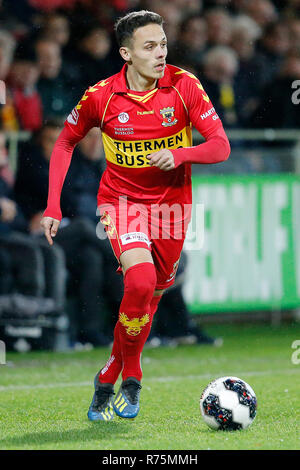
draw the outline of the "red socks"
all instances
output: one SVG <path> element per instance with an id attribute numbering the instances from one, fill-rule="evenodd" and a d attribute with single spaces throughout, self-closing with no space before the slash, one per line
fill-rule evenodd
<path id="1" fill-rule="evenodd" d="M 124 295 L 120 306 L 119 319 L 116 324 L 114 332 L 114 342 L 112 352 L 108 361 L 102 370 L 99 377 L 101 383 L 115 383 L 123 367 L 122 377 L 124 381 L 131 376 L 141 380 L 142 376 L 141 364 L 140 363 L 142 350 L 150 332 L 153 316 L 160 300 L 161 296 L 153 296 L 156 284 L 156 274 L 154 265 L 148 262 L 144 262 L 133 266 L 127 269 L 124 278 Z"/>
<path id="2" fill-rule="evenodd" d="M 119 330 L 120 324 L 118 320 L 114 329 L 114 340 L 111 355 L 104 367 L 101 370 L 99 376 L 99 381 L 102 383 L 108 383 L 115 384 L 122 369 L 122 356 L 120 347 Z"/>
<path id="3" fill-rule="evenodd" d="M 117 321 L 121 324 L 119 337 L 121 346 L 123 365 L 122 377 L 125 381 L 129 376 L 134 377 L 140 381 L 142 377 L 142 373 L 140 361 L 141 352 L 151 329 L 151 319 L 150 303 L 152 299 L 156 284 L 156 273 L 154 264 L 147 262 L 135 265 L 127 269 L 124 278 L 124 295 L 120 307 L 119 320 Z"/>
<path id="4" fill-rule="evenodd" d="M 152 318 L 153 320 L 154 314 L 155 314 L 158 307 L 158 305 L 162 297 L 162 295 L 158 296 L 153 296 L 153 297 L 150 303 L 150 307 Z"/>

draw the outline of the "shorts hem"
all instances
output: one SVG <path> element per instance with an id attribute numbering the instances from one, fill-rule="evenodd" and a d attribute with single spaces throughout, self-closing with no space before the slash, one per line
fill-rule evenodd
<path id="1" fill-rule="evenodd" d="M 175 279 L 167 283 L 163 284 L 157 284 L 155 288 L 156 290 L 160 290 L 167 289 L 167 288 L 172 286 L 175 282 Z"/>

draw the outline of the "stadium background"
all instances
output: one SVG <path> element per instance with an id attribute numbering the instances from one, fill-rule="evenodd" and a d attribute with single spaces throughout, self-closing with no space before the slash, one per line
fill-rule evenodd
<path id="1" fill-rule="evenodd" d="M 196 221 L 204 224 L 204 240 L 197 240 L 192 222 L 185 249 L 187 260 L 184 271 L 183 295 L 191 313 L 202 315 L 202 321 L 270 318 L 277 323 L 283 317 L 296 318 L 300 300 L 300 244 L 299 127 L 300 119 L 297 82 L 300 78 L 300 3 L 294 0 L 285 2 L 264 0 L 208 1 L 128 1 L 100 2 L 80 0 L 58 1 L 19 0 L 16 12 L 12 2 L 1 1 L 0 48 L 1 52 L 0 79 L 6 83 L 6 104 L 1 107 L 1 133 L 6 141 L 7 159 L 3 139 L 1 176 L 5 182 L 1 201 L 9 195 L 16 203 L 25 220 L 17 224 L 17 216 L 5 223 L 5 213 L 2 207 L 2 244 L 4 249 L 12 232 L 20 231 L 34 241 L 39 235 L 39 221 L 45 200 L 45 187 L 39 189 L 38 178 L 45 178 L 45 168 L 30 175 L 31 170 L 39 161 L 34 159 L 42 140 L 44 125 L 52 127 L 51 138 L 88 86 L 118 71 L 122 65 L 113 34 L 113 22 L 121 15 L 130 10 L 146 8 L 156 11 L 164 17 L 169 44 L 168 61 L 198 76 L 222 120 L 230 139 L 232 150 L 230 159 L 223 164 L 193 166 L 194 221 L 198 204 L 204 204 L 203 219 Z M 62 303 L 72 323 L 74 284 L 82 285 L 73 273 L 74 283 L 61 295 L 50 294 L 52 286 L 28 292 L 38 292 L 37 297 L 52 297 L 57 304 Z M 97 223 L 92 210 L 83 202 L 74 207 L 70 202 L 65 211 L 66 221 L 83 216 Z M 9 296 L 26 291 L 26 285 L 19 288 L 14 277 L 10 285 L 3 281 L 1 287 L 3 317 Z M 103 152 L 95 134 L 86 151 L 94 161 L 94 170 L 102 165 Z M 72 198 L 70 185 L 79 185 L 77 178 L 66 183 L 70 190 L 65 199 Z M 99 311 L 109 309 L 107 302 L 92 305 Z M 95 196 L 96 182 L 92 180 L 94 194 L 82 194 L 82 199 Z M 78 308 L 84 311 L 86 298 L 82 298 Z M 194 134 L 194 144 L 200 143 L 200 135 Z M 7 272 L 5 262 L 2 266 L 2 280 Z M 40 205 L 33 200 L 41 197 Z M 86 191 L 81 184 L 78 191 Z M 48 258 L 43 254 L 45 264 Z"/>
<path id="2" fill-rule="evenodd" d="M 230 139 L 232 150 L 230 159 L 223 164 L 194 166 L 194 213 L 201 202 L 205 208 L 204 222 L 205 234 L 203 243 L 196 239 L 192 223 L 185 249 L 187 256 L 183 293 L 191 313 L 202 314 L 203 322 L 211 314 L 237 313 L 233 316 L 239 318 L 242 312 L 251 312 L 251 318 L 270 316 L 277 321 L 283 313 L 294 316 L 300 303 L 299 180 L 299 104 L 297 98 L 297 82 L 300 78 L 300 35 L 299 2 L 294 0 L 285 2 L 264 0 L 208 1 L 101 1 L 20 1 L 16 12 L 12 2 L 1 1 L 0 49 L 1 53 L 0 77 L 6 84 L 6 104 L 1 107 L 1 133 L 5 136 L 9 163 L 3 158 L 1 173 L 26 219 L 22 226 L 10 222 L 10 228 L 2 227 L 3 237 L 9 238 L 8 232 L 17 229 L 29 233 L 32 239 L 39 234 L 39 221 L 46 194 L 40 194 L 37 179 L 42 178 L 38 171 L 29 176 L 30 168 L 36 165 L 33 155 L 40 144 L 44 124 L 59 126 L 88 86 L 118 71 L 122 65 L 113 34 L 113 24 L 117 17 L 132 9 L 147 8 L 156 11 L 166 19 L 165 27 L 169 42 L 168 62 L 179 66 L 198 76 L 222 120 Z M 75 208 L 70 206 L 63 212 L 72 219 L 82 215 L 95 221 L 93 209 Z M 18 291 L 18 286 L 5 283 L 0 290 L 3 295 Z M 56 302 L 68 302 L 74 293 L 70 287 L 63 299 L 53 296 Z M 88 151 L 101 154 L 102 147 L 92 142 Z M 49 288 L 45 287 L 38 295 L 49 296 Z M 79 185 L 77 178 L 65 184 Z M 200 136 L 195 134 L 193 143 L 199 143 Z M 32 184 L 37 187 L 31 191 L 24 187 Z M 5 187 L 2 197 L 7 197 L 9 190 Z M 40 207 L 33 199 L 41 197 Z M 97 310 L 106 308 L 99 304 Z"/>
<path id="3" fill-rule="evenodd" d="M 203 1 L 199 0 L 146 1 L 132 0 L 2 0 L 0 4 L 0 96 L 1 103 L 0 169 L 0 449 L 252 449 L 299 449 L 299 390 L 300 204 L 299 90 L 300 70 L 300 1 L 240 0 Z M 51 250 L 40 232 L 39 222 L 47 198 L 48 159 L 63 120 L 81 97 L 86 87 L 118 71 L 121 65 L 112 31 L 114 20 L 125 12 L 146 7 L 163 15 L 169 42 L 169 62 L 180 66 L 198 76 L 222 119 L 232 147 L 231 157 L 224 164 L 193 166 L 194 210 L 198 202 L 204 204 L 205 239 L 203 244 L 190 232 L 175 288 L 166 295 L 155 324 L 154 337 L 144 350 L 142 361 L 144 374 L 140 416 L 134 422 L 114 421 L 104 428 L 87 421 L 86 414 L 92 394 L 92 381 L 95 373 L 108 357 L 111 330 L 122 291 L 121 278 L 114 275 L 115 265 L 103 240 L 97 240 L 94 205 L 99 175 L 103 169 L 103 153 L 98 131 L 93 130 L 75 151 L 62 202 L 65 219 Z M 238 376 L 250 383 L 258 397 L 258 416 L 249 430 L 234 433 L 214 433 L 200 419 L 199 400 L 201 392 L 210 380 L 226 375 Z M 102 333 L 93 337 L 81 334 L 91 329 Z M 200 135 L 194 134 L 194 144 L 201 141 Z M 3 82 L 6 86 L 6 104 L 3 95 Z M 91 343 L 102 348 L 88 349 Z M 76 200 L 72 187 L 81 197 Z"/>

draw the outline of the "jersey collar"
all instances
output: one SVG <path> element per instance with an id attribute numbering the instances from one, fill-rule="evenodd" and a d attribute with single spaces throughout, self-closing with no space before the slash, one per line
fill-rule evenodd
<path id="1" fill-rule="evenodd" d="M 124 65 L 121 70 L 117 75 L 116 73 L 115 79 L 112 85 L 112 91 L 116 93 L 126 93 L 128 92 L 126 80 L 126 76 L 127 64 L 124 64 Z M 171 87 L 172 85 L 171 75 L 169 69 L 168 65 L 166 65 L 164 76 L 160 79 L 159 78 L 157 88 Z"/>

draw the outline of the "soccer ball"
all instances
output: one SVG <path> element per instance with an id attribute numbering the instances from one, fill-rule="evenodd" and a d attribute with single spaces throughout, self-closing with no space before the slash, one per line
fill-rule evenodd
<path id="1" fill-rule="evenodd" d="M 256 415 L 257 405 L 257 401 L 255 393 L 251 387 L 244 381 L 236 377 L 221 377 L 209 383 L 202 393 L 200 400 L 200 407 L 201 413 L 206 424 L 213 429 L 230 430 L 234 430 L 245 429 L 251 425 Z"/>

